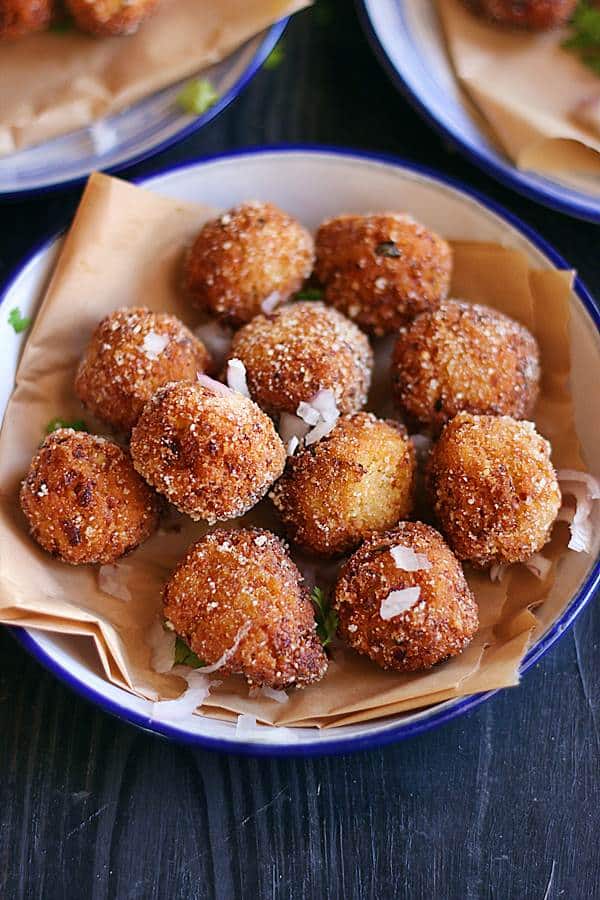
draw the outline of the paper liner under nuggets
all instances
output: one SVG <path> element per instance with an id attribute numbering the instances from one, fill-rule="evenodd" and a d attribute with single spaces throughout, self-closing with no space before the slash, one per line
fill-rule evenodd
<path id="1" fill-rule="evenodd" d="M 72 568 L 49 557 L 29 536 L 18 502 L 19 484 L 51 418 L 84 418 L 92 430 L 103 431 L 81 408 L 73 393 L 73 376 L 85 344 L 99 319 L 122 305 L 143 305 L 177 314 L 192 328 L 200 319 L 182 300 L 178 285 L 183 251 L 201 223 L 216 211 L 171 200 L 106 176 L 94 175 L 89 182 L 27 342 L 0 436 L 0 622 L 92 636 L 109 680 L 145 698 L 173 698 L 183 690 L 181 677 L 153 673 L 150 664 L 149 634 L 161 611 L 161 589 L 170 571 L 191 541 L 208 530 L 183 516 L 171 515 L 157 534 L 123 561 L 123 575 L 132 598 L 127 603 L 100 591 L 96 567 Z M 328 674 L 322 682 L 303 690 L 292 690 L 285 704 L 261 696 L 250 699 L 244 679 L 232 676 L 213 690 L 202 708 L 205 714 L 231 719 L 235 713 L 249 712 L 262 722 L 289 725 L 338 726 L 408 711 L 462 695 L 517 684 L 519 666 L 533 631 L 556 619 L 568 598 L 561 595 L 543 602 L 554 580 L 555 566 L 543 585 L 521 566 L 512 567 L 501 583 L 492 583 L 486 573 L 466 571 L 480 608 L 481 629 L 463 654 L 426 672 L 404 675 L 383 670 L 336 642 Z M 531 270 L 523 253 L 494 244 L 454 241 L 455 265 L 452 295 L 468 300 L 486 303 L 512 315 L 534 330 L 540 342 L 545 373 L 537 421 L 540 431 L 553 441 L 556 467 L 582 468 L 567 380 L 570 370 L 568 328 L 571 272 Z M 376 347 L 377 373 L 368 407 L 389 413 L 389 394 L 384 377 L 389 340 Z M 336 567 L 293 553 L 311 584 L 328 585 L 334 580 Z M 264 501 L 240 521 L 281 531 L 269 501 Z M 569 532 L 565 524 L 556 526 L 553 540 L 543 552 L 555 561 L 565 552 Z M 541 602 L 542 620 L 529 608 Z"/>

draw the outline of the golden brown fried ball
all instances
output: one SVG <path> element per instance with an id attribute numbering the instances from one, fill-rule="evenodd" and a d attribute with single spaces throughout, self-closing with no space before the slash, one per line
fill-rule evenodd
<path id="1" fill-rule="evenodd" d="M 135 471 L 128 453 L 118 445 L 101 437 L 68 429 L 60 429 L 47 437 L 39 451 L 33 459 L 20 493 L 21 506 L 29 522 L 32 537 L 49 553 L 70 564 L 111 563 L 146 540 L 158 526 L 159 500 Z"/>
<path id="2" fill-rule="evenodd" d="M 31 33 L 45 30 L 49 27 L 54 11 L 54 0 L 0 0 L 0 40 L 15 40 Z"/>
<path id="3" fill-rule="evenodd" d="M 315 243 L 316 255 L 315 274 L 324 286 L 326 301 L 342 311 L 371 334 L 380 335 L 394 332 L 421 312 L 436 308 L 448 293 L 452 268 L 452 255 L 450 245 L 436 234 L 405 215 L 389 213 L 368 216 L 343 215 L 324 222 L 318 230 Z"/>
<path id="4" fill-rule="evenodd" d="M 466 560 L 479 567 L 523 561 L 541 549 L 548 540 L 561 503 L 561 495 L 556 475 L 550 459 L 551 445 L 536 432 L 534 424 L 509 417 L 477 416 L 462 412 L 448 423 L 430 454 L 426 474 L 429 495 L 442 531 L 459 559 Z"/>
<path id="5" fill-rule="evenodd" d="M 520 27 L 533 30 L 544 30 L 565 24 L 569 19 L 575 10 L 578 0 L 466 0 L 468 6 L 477 13 L 491 20 L 503 25 Z"/>
<path id="6" fill-rule="evenodd" d="M 244 324 L 263 311 L 262 303 L 272 309 L 299 289 L 312 270 L 314 258 L 313 238 L 297 221 L 270 203 L 249 202 L 230 210 L 220 217 L 205 224 L 198 235 L 187 256 L 184 269 L 184 286 L 193 303 L 226 323 L 236 326 Z"/>
<path id="7" fill-rule="evenodd" d="M 365 404 L 370 383 L 373 355 L 368 339 L 353 323 L 337 311 L 315 302 L 303 302 L 290 305 L 267 316 L 259 316 L 235 334 L 231 345 L 230 358 L 238 358 L 244 363 L 250 394 L 265 411 L 274 414 L 284 411 L 295 414 L 300 402 L 308 402 L 322 389 L 329 389 L 334 393 L 340 412 L 347 413 L 359 410 Z"/>
<path id="8" fill-rule="evenodd" d="M 174 316 L 162 313 L 154 313 L 144 308 L 123 308 L 112 313 L 102 320 L 96 328 L 80 363 L 75 381 L 75 393 L 91 412 L 118 430 L 129 431 L 138 419 L 145 404 L 158 388 L 170 382 L 182 380 L 195 380 L 198 373 L 210 366 L 210 357 L 204 345 Z"/>
<path id="9" fill-rule="evenodd" d="M 154 10 L 158 4 L 159 0 L 65 0 L 66 6 L 80 30 L 98 36 L 110 36 L 127 35 L 136 32 L 141 24 Z"/>
<path id="10" fill-rule="evenodd" d="M 459 562 L 437 531 L 419 522 L 401 522 L 395 529 L 384 534 L 376 534 L 366 541 L 342 568 L 336 586 L 334 604 L 339 616 L 338 634 L 357 652 L 366 655 L 383 668 L 406 672 L 426 669 L 461 652 L 470 642 L 478 627 L 478 609 Z M 395 595 L 409 589 L 409 593 Z"/>
<path id="11" fill-rule="evenodd" d="M 415 460 L 413 447 L 403 426 L 394 421 L 379 419 L 371 413 L 361 412 L 340 419 L 329 435 L 291 458 L 284 476 L 277 482 L 271 495 L 283 521 L 290 539 L 309 551 L 324 555 L 342 554 L 354 549 L 371 531 L 385 531 L 410 514 L 412 509 Z"/>
<path id="12" fill-rule="evenodd" d="M 132 433 L 130 448 L 135 469 L 176 507 L 196 520 L 204 520 L 210 523 L 241 516 L 257 503 L 283 471 L 285 463 L 285 449 L 270 419 L 249 399 L 222 386 L 222 393 L 197 383 L 178 382 L 162 387 L 146 405 Z"/>
<path id="13" fill-rule="evenodd" d="M 219 675 L 242 674 L 250 684 L 278 689 L 309 684 L 322 679 L 327 667 L 327 660 L 316 631 L 313 607 L 299 571 L 286 552 L 284 544 L 273 534 L 261 529 L 216 530 L 192 545 L 167 582 L 163 597 L 165 618 L 202 661 L 209 665 L 220 662 Z"/>
<path id="14" fill-rule="evenodd" d="M 421 425 L 432 426 L 436 432 L 450 419 L 460 411 L 527 418 L 531 415 L 538 395 L 540 370 L 537 344 L 530 332 L 516 321 L 488 307 L 447 299 L 435 311 L 423 313 L 401 331 L 395 346 L 391 367 L 393 388 L 397 400 L 404 413 Z"/>

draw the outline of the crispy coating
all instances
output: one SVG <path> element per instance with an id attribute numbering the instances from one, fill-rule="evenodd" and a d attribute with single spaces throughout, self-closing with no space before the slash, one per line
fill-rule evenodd
<path id="1" fill-rule="evenodd" d="M 70 429 L 61 429 L 48 436 L 33 460 L 20 492 L 21 507 L 28 520 L 33 538 L 46 550 L 66 563 L 77 564 L 111 563 L 146 540 L 158 526 L 159 500 L 135 471 L 128 453 L 115 443 L 104 438 Z"/>
<path id="2" fill-rule="evenodd" d="M 142 476 L 182 512 L 197 520 L 204 520 L 210 523 L 241 516 L 257 503 L 283 471 L 285 463 L 285 449 L 270 419 L 252 401 L 238 393 L 224 389 L 224 393 L 218 393 L 198 383 L 178 382 L 162 387 L 146 405 L 132 433 L 130 449 L 135 467 Z"/>
<path id="3" fill-rule="evenodd" d="M 421 312 L 436 308 L 448 293 L 452 268 L 451 247 L 438 235 L 403 214 L 388 213 L 368 216 L 344 215 L 325 221 L 318 230 L 315 243 L 316 254 L 315 275 L 325 287 L 325 300 L 346 314 L 368 332 L 379 336 L 394 332 Z"/>
<path id="4" fill-rule="evenodd" d="M 75 380 L 75 393 L 89 410 L 117 430 L 130 431 L 140 415 L 145 404 L 158 388 L 170 382 L 184 380 L 195 380 L 197 374 L 210 366 L 210 357 L 204 345 L 174 316 L 162 313 L 154 313 L 144 308 L 124 308 L 111 313 L 98 324 L 82 358 Z"/>
<path id="5" fill-rule="evenodd" d="M 54 11 L 54 0 L 0 0 L 0 40 L 14 40 L 34 32 L 45 30 L 49 27 Z"/>
<path id="6" fill-rule="evenodd" d="M 73 17 L 78 28 L 95 36 L 110 36 L 127 35 L 136 32 L 141 24 L 154 10 L 158 4 L 159 0 L 65 0 L 66 7 Z"/>
<path id="7" fill-rule="evenodd" d="M 270 203 L 248 202 L 225 213 L 220 218 L 207 222 L 200 231 L 187 256 L 184 268 L 184 287 L 193 304 L 236 327 L 249 321 L 261 312 L 264 300 L 276 304 L 284 301 L 301 287 L 304 280 L 311 274 L 314 258 L 314 247 L 311 235 L 294 219 Z"/>
<path id="8" fill-rule="evenodd" d="M 291 540 L 311 552 L 328 556 L 350 552 L 372 531 L 385 531 L 410 514 L 412 509 L 415 460 L 414 450 L 403 426 L 391 420 L 382 420 L 370 413 L 360 412 L 340 419 L 330 434 L 290 459 L 284 476 L 277 482 L 271 495 Z"/>
<path id="9" fill-rule="evenodd" d="M 359 328 L 337 311 L 317 302 L 300 302 L 285 307 L 268 316 L 260 315 L 234 335 L 229 357 L 238 358 L 245 364 L 247 381 L 251 395 L 262 408 L 273 415 L 283 411 L 296 413 L 300 401 L 309 402 L 320 389 L 333 390 L 340 412 L 347 413 L 358 410 L 365 404 L 370 383 L 373 355 L 368 339 Z"/>
<path id="10" fill-rule="evenodd" d="M 429 496 L 442 531 L 459 559 L 466 560 L 479 567 L 523 561 L 541 549 L 547 541 L 561 504 L 561 495 L 556 475 L 550 459 L 550 443 L 538 434 L 533 423 L 508 417 L 476 416 L 462 412 L 446 425 L 429 458 L 426 475 Z"/>
<path id="11" fill-rule="evenodd" d="M 466 0 L 467 5 L 475 12 L 497 23 L 508 26 L 514 26 L 534 30 L 544 30 L 565 24 L 574 12 L 577 5 L 577 0 Z"/>
<path id="12" fill-rule="evenodd" d="M 376 534 L 366 541 L 342 568 L 336 587 L 334 601 L 339 617 L 338 633 L 359 653 L 366 655 L 383 668 L 406 672 L 426 669 L 445 659 L 459 654 L 470 642 L 478 627 L 478 609 L 459 562 L 436 530 L 419 522 L 401 522 L 395 529 L 384 534 Z M 412 606 L 388 619 L 381 618 L 382 604 L 391 592 L 416 587 L 420 590 Z M 431 568 L 408 571 L 399 567 L 390 551 L 396 547 L 406 548 L 424 556 Z"/>
<path id="13" fill-rule="evenodd" d="M 404 413 L 421 425 L 431 426 L 436 433 L 452 417 L 462 410 L 478 414 L 510 415 L 516 418 L 529 418 L 538 396 L 540 371 L 538 346 L 535 339 L 527 329 L 514 320 L 488 307 L 452 300 L 442 302 L 437 310 L 423 313 L 401 331 L 394 349 L 391 368 L 393 389 L 397 400 Z"/>
<path id="14" fill-rule="evenodd" d="M 167 582 L 163 596 L 165 618 L 205 664 L 212 665 L 222 659 L 219 675 L 242 674 L 250 684 L 278 689 L 309 684 L 321 680 L 327 668 L 327 658 L 317 635 L 312 604 L 299 571 L 286 552 L 285 546 L 273 533 L 260 529 L 223 530 L 217 529 L 192 545 Z"/>

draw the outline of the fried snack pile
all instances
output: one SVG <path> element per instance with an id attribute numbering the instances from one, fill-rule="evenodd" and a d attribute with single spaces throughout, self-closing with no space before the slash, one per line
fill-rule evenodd
<path id="1" fill-rule="evenodd" d="M 448 298 L 453 256 L 445 240 L 403 213 L 340 216 L 321 224 L 314 240 L 300 223 L 271 203 L 244 203 L 203 225 L 184 259 L 180 289 L 182 307 L 193 323 L 198 306 L 219 327 L 236 328 L 217 381 L 210 352 L 176 316 L 123 307 L 101 321 L 90 336 L 73 387 L 85 408 L 129 446 L 91 434 L 62 429 L 46 439 L 23 482 L 20 501 L 34 539 L 46 550 L 69 564 L 103 564 L 130 552 L 153 532 L 167 504 L 207 526 L 229 521 L 228 529 L 207 530 L 176 566 L 163 589 L 164 620 L 200 668 L 243 676 L 252 687 L 279 690 L 313 684 L 327 672 L 327 645 L 339 619 L 337 637 L 381 667 L 402 672 L 426 669 L 462 652 L 478 629 L 478 607 L 463 574 L 462 562 L 481 568 L 528 561 L 548 541 L 562 501 L 549 445 L 529 420 L 539 393 L 540 365 L 536 339 L 523 325 L 487 307 Z M 404 422 L 367 411 L 374 356 L 371 340 L 394 336 L 386 388 Z M 328 608 L 320 591 L 311 599 L 295 560 L 296 553 L 343 562 Z M 289 543 L 241 518 L 261 501 L 270 507 Z M 426 466 L 416 458 L 415 445 L 433 443 Z"/>

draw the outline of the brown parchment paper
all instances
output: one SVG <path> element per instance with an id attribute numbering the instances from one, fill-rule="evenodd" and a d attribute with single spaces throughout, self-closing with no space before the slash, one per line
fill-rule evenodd
<path id="1" fill-rule="evenodd" d="M 162 0 L 158 9 L 133 35 L 113 38 L 96 38 L 75 30 L 63 33 L 46 32 L 0 46 L 0 156 L 85 126 L 102 117 L 114 113 L 151 94 L 220 61 L 252 37 L 279 19 L 309 5 L 310 0 Z"/>
<path id="2" fill-rule="evenodd" d="M 568 33 L 568 28 L 534 33 L 499 27 L 480 18 L 468 10 L 461 0 L 437 0 L 437 7 L 453 66 L 460 83 L 485 119 L 500 146 L 519 168 L 557 174 L 600 175 L 600 131 L 582 124 L 576 113 L 581 104 L 600 97 L 600 79 L 573 54 L 562 49 L 561 44 Z"/>
<path id="3" fill-rule="evenodd" d="M 80 407 L 71 389 L 77 361 L 99 318 L 123 304 L 140 304 L 177 314 L 192 328 L 198 321 L 178 293 L 178 275 L 184 247 L 203 221 L 215 214 L 215 210 L 168 199 L 104 175 L 91 176 L 27 342 L 0 435 L 0 622 L 90 636 L 97 647 L 106 676 L 114 683 L 150 699 L 175 697 L 184 686 L 179 676 L 154 674 L 150 666 L 149 633 L 159 616 L 161 587 L 188 544 L 207 529 L 172 511 L 157 534 L 118 565 L 133 597 L 127 603 L 100 591 L 96 567 L 70 567 L 50 558 L 30 538 L 17 500 L 19 484 L 51 418 L 85 418 L 91 430 L 104 431 Z M 466 571 L 480 608 L 481 629 L 461 656 L 424 673 L 405 675 L 384 671 L 344 646 L 336 643 L 326 679 L 305 690 L 292 690 L 285 705 L 262 697 L 250 697 L 243 678 L 231 677 L 212 690 L 203 707 L 204 714 L 230 719 L 234 713 L 248 712 L 267 724 L 337 726 L 407 711 L 455 697 L 518 683 L 518 668 L 533 631 L 556 618 L 565 598 L 543 603 L 554 578 L 555 565 L 544 585 L 518 565 L 499 583 L 492 583 L 486 573 Z M 453 243 L 455 261 L 452 295 L 503 309 L 534 330 L 540 342 L 545 374 L 536 423 L 554 442 L 554 465 L 582 468 L 569 391 L 568 307 L 571 272 L 531 270 L 523 253 L 494 244 L 460 240 Z M 368 407 L 379 411 L 390 401 L 385 375 L 390 341 L 376 346 L 376 375 Z M 335 579 L 338 566 L 293 553 L 309 584 L 330 585 Z M 271 505 L 265 500 L 241 521 L 281 531 Z M 568 530 L 559 524 L 544 554 L 556 561 L 565 552 Z M 531 608 L 542 602 L 543 622 Z"/>

